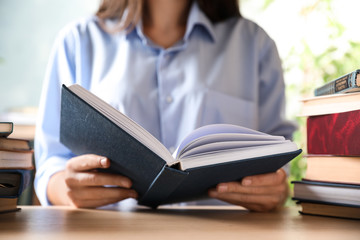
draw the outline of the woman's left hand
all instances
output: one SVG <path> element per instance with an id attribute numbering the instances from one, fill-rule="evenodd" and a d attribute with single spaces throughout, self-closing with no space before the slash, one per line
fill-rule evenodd
<path id="1" fill-rule="evenodd" d="M 274 210 L 282 206 L 288 197 L 288 186 L 286 173 L 282 168 L 273 173 L 264 174 L 251 176 L 243 178 L 241 182 L 235 182 L 221 183 L 216 186 L 216 189 L 209 190 L 209 196 L 233 204 L 242 206 L 252 211 L 264 212 Z"/>

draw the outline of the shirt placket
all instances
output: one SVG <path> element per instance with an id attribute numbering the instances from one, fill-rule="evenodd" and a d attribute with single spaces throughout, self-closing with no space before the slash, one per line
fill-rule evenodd
<path id="1" fill-rule="evenodd" d="M 171 153 L 175 151 L 176 145 L 177 131 L 175 122 L 177 122 L 176 118 L 178 117 L 175 110 L 176 108 L 177 101 L 180 101 L 174 93 L 176 92 L 176 88 L 180 86 L 181 76 L 177 74 L 179 72 L 179 69 L 174 69 L 175 66 L 171 62 L 177 53 L 179 49 L 167 49 L 162 51 L 161 49 L 158 57 L 157 74 L 159 97 L 160 129 L 161 127 L 161 139 L 162 143 L 166 146 Z"/>

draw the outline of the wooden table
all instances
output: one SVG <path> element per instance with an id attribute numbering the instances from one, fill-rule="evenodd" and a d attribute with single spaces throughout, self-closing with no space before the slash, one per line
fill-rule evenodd
<path id="1" fill-rule="evenodd" d="M 18 212 L 0 214 L 0 239 L 37 239 L 60 239 L 64 240 L 81 239 L 100 239 L 104 240 L 113 239 L 165 239 L 169 240 L 176 239 L 188 240 L 193 239 L 215 239 L 219 240 L 236 239 L 255 239 L 259 240 L 276 239 L 338 239 L 342 240 L 353 239 L 360 240 L 360 221 L 322 217 L 304 216 L 298 214 L 298 208 L 294 207 L 287 208 L 279 212 L 271 213 L 253 213 L 237 207 L 187 207 L 165 208 L 156 210 L 146 209 L 139 209 L 123 210 L 113 209 L 99 210 L 75 209 L 68 207 L 21 206 L 22 210 Z"/>

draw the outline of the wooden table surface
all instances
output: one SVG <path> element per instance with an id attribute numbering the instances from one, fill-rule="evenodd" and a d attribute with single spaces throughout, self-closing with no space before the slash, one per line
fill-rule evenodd
<path id="1" fill-rule="evenodd" d="M 339 240 L 360 239 L 360 221 L 324 217 L 306 216 L 299 215 L 297 207 L 290 207 L 278 212 L 266 213 L 253 213 L 237 207 L 185 207 L 163 208 L 155 210 L 141 208 L 127 210 L 111 209 L 94 210 L 84 209 L 74 209 L 70 207 L 55 207 L 21 206 L 21 211 L 9 213 L 0 214 L 0 239 L 60 239 L 64 240 L 79 239 L 101 239 L 105 240 L 112 239 L 180 239 L 184 240 L 193 239 L 215 239 L 219 240 L 236 239 L 256 239 L 260 240 L 275 239 L 335 239 Z"/>

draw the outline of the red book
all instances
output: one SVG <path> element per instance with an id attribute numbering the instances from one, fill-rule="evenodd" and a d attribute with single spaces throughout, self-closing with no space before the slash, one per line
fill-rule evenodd
<path id="1" fill-rule="evenodd" d="M 349 156 L 360 156 L 360 110 L 316 116 L 310 116 L 307 120 L 307 146 L 309 154 L 327 154 Z"/>

